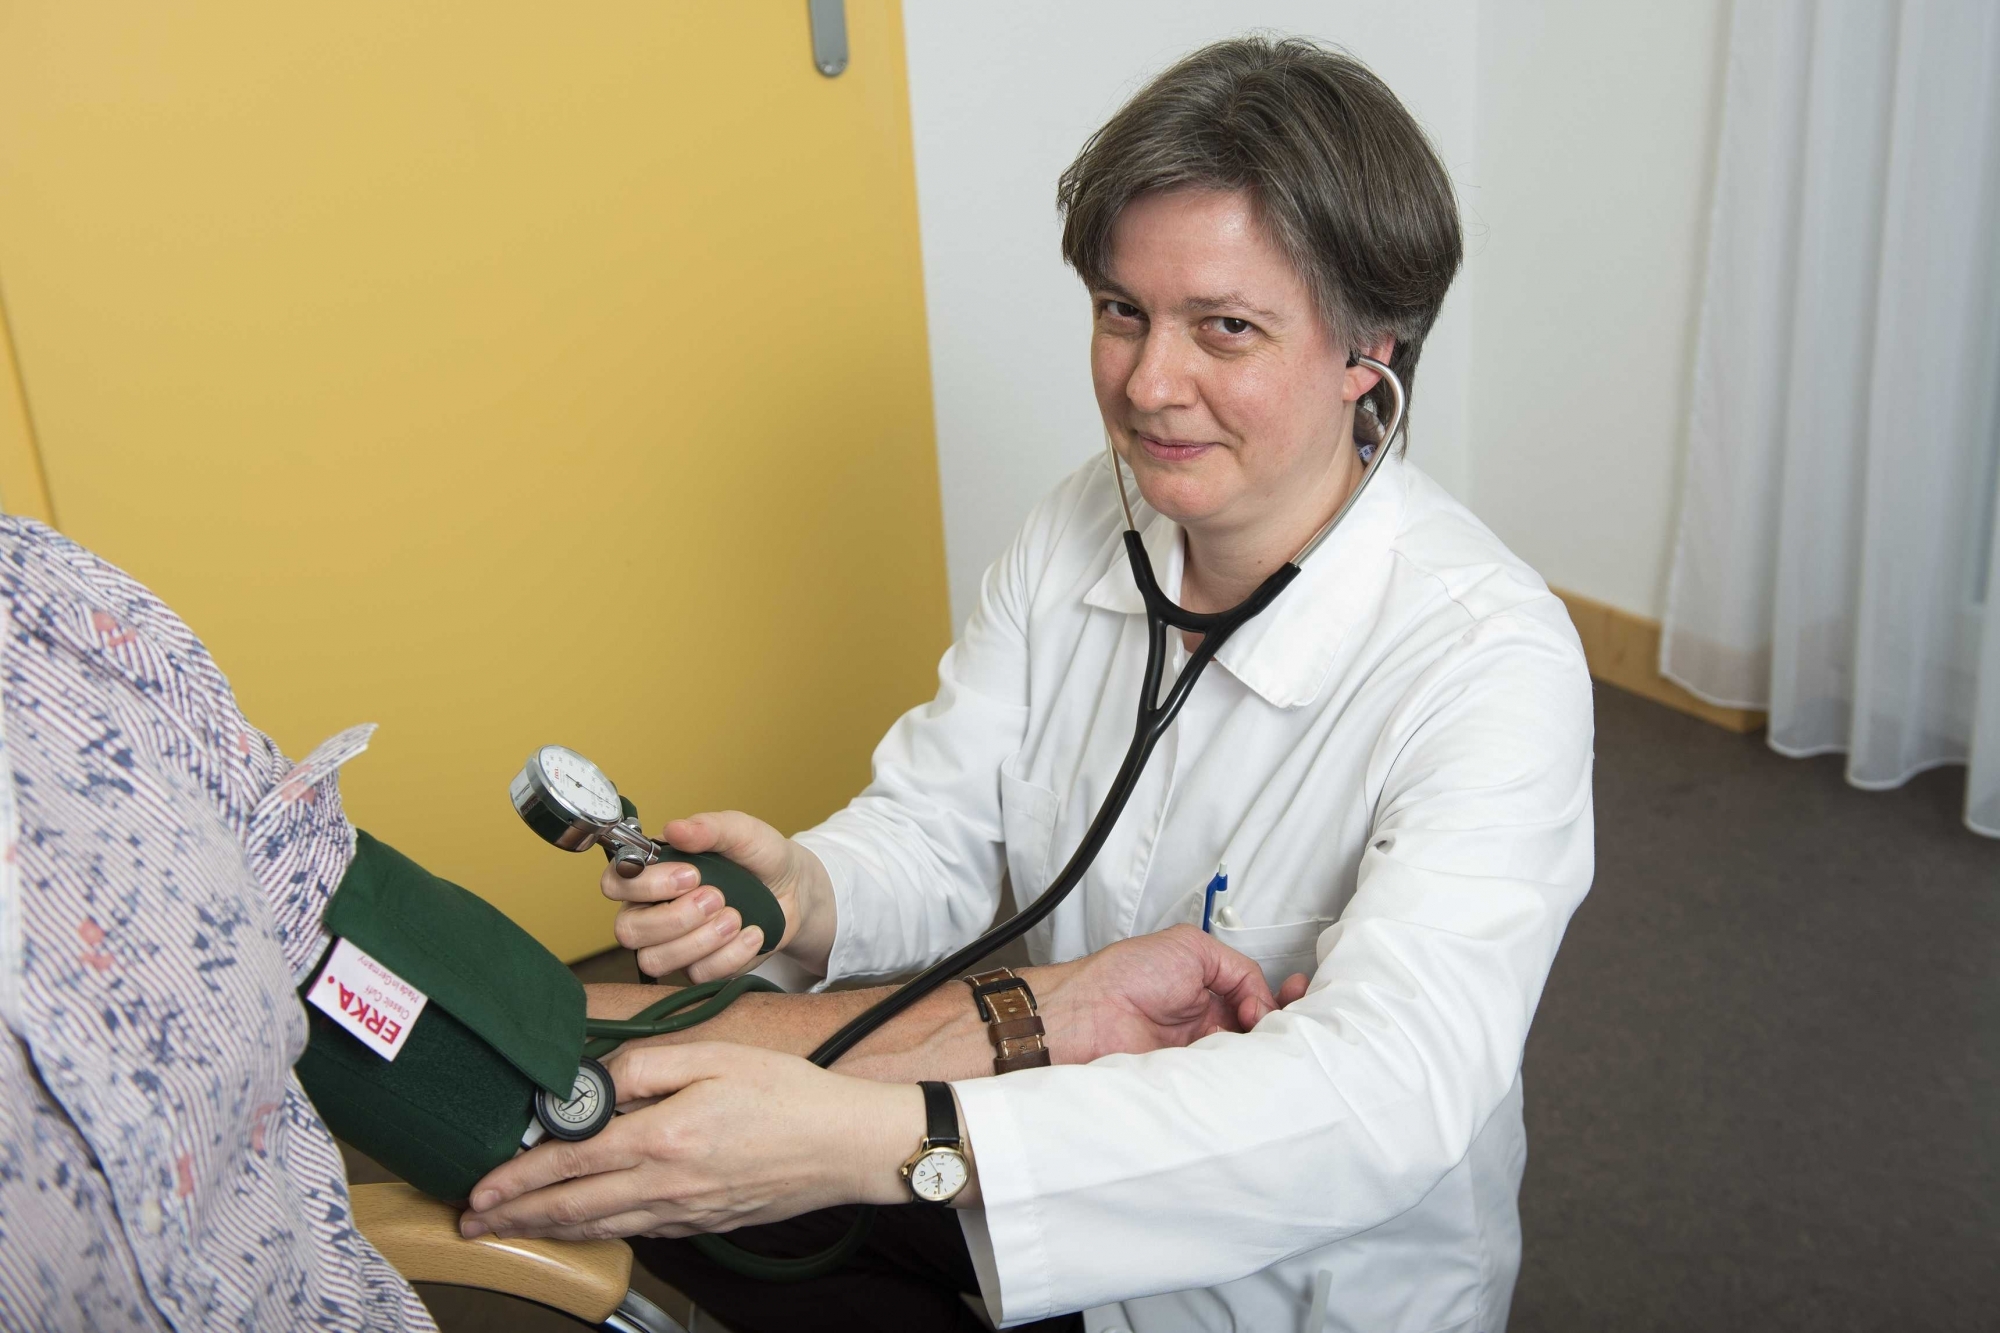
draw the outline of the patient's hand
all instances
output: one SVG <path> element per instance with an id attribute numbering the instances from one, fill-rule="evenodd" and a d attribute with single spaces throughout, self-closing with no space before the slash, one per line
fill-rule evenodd
<path id="1" fill-rule="evenodd" d="M 1138 1053 L 1166 1047 L 1186 1045 L 1219 1031 L 1247 1031 L 1278 1005 L 1256 963 L 1190 925 L 1177 925 L 1156 933 L 1120 941 L 1072 963 L 1023 970 L 1040 1003 L 1052 1056 L 1057 1063 L 1084 1063 L 1112 1053 Z"/>

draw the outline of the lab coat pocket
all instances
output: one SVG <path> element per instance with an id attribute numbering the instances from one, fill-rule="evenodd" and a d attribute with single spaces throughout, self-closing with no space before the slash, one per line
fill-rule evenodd
<path id="1" fill-rule="evenodd" d="M 1273 991 L 1289 976 L 1295 973 L 1313 974 L 1317 966 L 1317 944 L 1320 936 L 1334 921 L 1330 918 L 1317 918 L 1299 922 L 1265 926 L 1231 927 L 1214 922 L 1210 928 L 1215 939 L 1258 963 Z"/>
<path id="2" fill-rule="evenodd" d="M 1058 801 L 1053 791 L 1007 773 L 1003 767 L 1000 773 L 1002 827 L 1007 865 L 1016 905 L 1023 906 L 1040 896 L 1048 882 L 1048 867 Z"/>

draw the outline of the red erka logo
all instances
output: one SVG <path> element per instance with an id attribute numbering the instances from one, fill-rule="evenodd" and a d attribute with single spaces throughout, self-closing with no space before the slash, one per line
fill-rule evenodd
<path id="1" fill-rule="evenodd" d="M 334 976 L 325 977 L 325 984 L 336 987 L 340 1009 L 344 1014 L 360 1023 L 370 1034 L 378 1036 L 386 1043 L 393 1045 L 402 1031 L 400 1023 L 371 1005 L 356 992 L 339 983 Z"/>

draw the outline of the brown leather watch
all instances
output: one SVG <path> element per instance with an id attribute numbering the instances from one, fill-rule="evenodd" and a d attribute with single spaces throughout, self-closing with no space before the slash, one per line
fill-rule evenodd
<path id="1" fill-rule="evenodd" d="M 1044 1026 L 1029 984 L 1007 967 L 960 978 L 970 987 L 981 1017 L 989 1025 L 989 1034 L 996 1051 L 995 1072 L 1000 1073 L 1051 1065 L 1051 1055 L 1046 1046 Z"/>

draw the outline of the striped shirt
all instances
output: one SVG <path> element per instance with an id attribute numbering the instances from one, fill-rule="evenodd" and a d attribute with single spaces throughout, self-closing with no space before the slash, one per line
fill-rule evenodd
<path id="1" fill-rule="evenodd" d="M 431 1320 L 411 1289 L 353 1227 L 340 1153 L 291 1071 L 308 1032 L 294 984 L 325 943 L 319 919 L 352 854 L 355 835 L 342 810 L 336 769 L 366 745 L 370 727 L 336 735 L 296 766 L 242 716 L 224 677 L 193 633 L 144 587 L 63 537 L 31 521 L 0 517 L 0 1000 L 0 1327 L 9 1330 L 240 1329 L 432 1329 Z"/>

